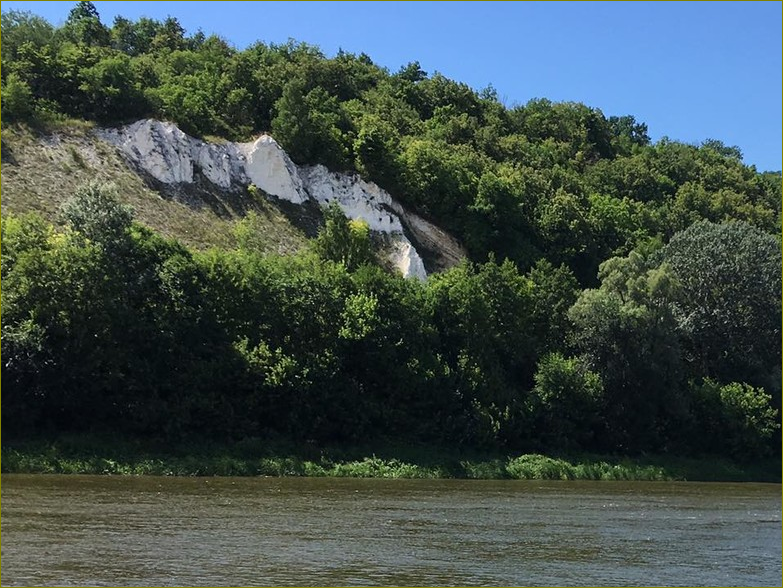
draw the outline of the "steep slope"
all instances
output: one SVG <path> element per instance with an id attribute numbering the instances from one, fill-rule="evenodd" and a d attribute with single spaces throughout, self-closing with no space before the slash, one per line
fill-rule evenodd
<path id="1" fill-rule="evenodd" d="M 175 238 L 192 247 L 203 249 L 213 246 L 233 247 L 237 244 L 232 231 L 238 221 L 251 211 L 256 213 L 254 227 L 258 230 L 260 238 L 253 241 L 265 252 L 293 253 L 306 244 L 306 234 L 298 227 L 273 203 L 263 198 L 245 198 L 201 180 L 193 184 L 191 190 L 160 191 L 162 184 L 143 177 L 129 167 L 126 160 L 116 148 L 102 140 L 89 125 L 62 125 L 57 131 L 42 135 L 23 126 L 4 126 L 2 136 L 2 214 L 35 212 L 55 223 L 60 222 L 59 206 L 83 183 L 92 179 L 116 184 L 120 201 L 132 206 L 137 220 L 166 236 Z"/>
<path id="2" fill-rule="evenodd" d="M 393 264 L 407 277 L 425 278 L 427 272 L 452 266 L 465 256 L 465 252 L 453 238 L 424 219 L 406 210 L 385 191 L 355 174 L 332 172 L 322 165 L 297 166 L 271 136 L 264 135 L 249 143 L 210 144 L 189 136 L 172 124 L 153 120 L 142 120 L 125 127 L 99 130 L 96 134 L 107 142 L 118 147 L 135 169 L 169 188 L 196 184 L 201 177 L 222 191 L 243 194 L 260 190 L 278 200 L 301 206 L 326 205 L 336 201 L 349 218 L 364 220 L 375 234 L 381 236 Z M 430 266 L 426 269 L 419 249 L 423 250 Z"/>
<path id="3" fill-rule="evenodd" d="M 315 234 L 321 220 L 321 207 L 336 202 L 350 219 L 362 219 L 369 224 L 374 240 L 390 263 L 407 277 L 423 278 L 430 272 L 452 267 L 467 255 L 458 242 L 444 231 L 405 208 L 383 190 L 355 174 L 332 172 L 322 165 L 296 166 L 273 138 L 265 134 L 251 143 L 210 143 L 189 136 L 173 124 L 152 120 L 142 120 L 127 126 L 111 129 L 72 126 L 41 136 L 24 127 L 10 127 L 3 132 L 2 211 L 20 213 L 34 210 L 57 222 L 60 204 L 82 183 L 92 178 L 117 183 L 121 199 L 133 206 L 137 219 L 162 233 L 199 248 L 216 245 L 230 247 L 236 243 L 232 230 L 236 222 L 252 211 L 256 212 L 254 229 L 263 234 L 260 240 L 266 251 L 284 253 L 296 251 Z"/>

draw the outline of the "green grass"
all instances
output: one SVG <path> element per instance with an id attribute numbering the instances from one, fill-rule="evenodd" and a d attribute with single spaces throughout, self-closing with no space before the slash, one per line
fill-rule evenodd
<path id="1" fill-rule="evenodd" d="M 230 446 L 192 443 L 160 450 L 150 443 L 105 441 L 83 438 L 65 438 L 57 442 L 34 441 L 4 443 L 2 450 L 2 473 L 43 473 L 119 475 L 206 476 L 283 476 L 395 478 L 525 479 L 558 480 L 636 480 L 753 481 L 780 482 L 780 461 L 775 459 L 749 464 L 737 464 L 723 459 L 709 458 L 702 459 L 655 456 L 635 459 L 604 456 L 557 457 L 534 454 L 507 456 L 473 454 L 465 455 L 441 448 L 418 446 L 386 447 L 376 453 L 366 448 L 318 448 L 308 445 L 294 445 L 251 438 Z"/>
<path id="2" fill-rule="evenodd" d="M 306 242 L 305 234 L 293 224 L 276 204 L 261 195 L 252 199 L 236 193 L 222 191 L 206 181 L 189 186 L 177 186 L 177 194 L 163 196 L 149 187 L 139 175 L 132 170 L 114 147 L 98 139 L 93 132 L 93 125 L 65 119 L 45 129 L 16 124 L 2 126 L 2 212 L 17 214 L 36 212 L 54 224 L 61 222 L 60 206 L 81 185 L 91 179 L 116 183 L 120 200 L 133 208 L 136 220 L 167 237 L 172 237 L 193 248 L 203 250 L 211 247 L 232 248 L 237 245 L 233 229 L 249 210 L 256 213 L 256 248 L 263 252 L 292 253 L 303 247 Z"/>
<path id="3" fill-rule="evenodd" d="M 553 458 L 536 454 L 529 454 L 512 459 L 506 466 L 506 470 L 514 479 L 609 480 L 633 480 L 656 481 L 677 479 L 673 472 L 664 467 L 647 464 L 634 463 L 628 460 L 613 463 L 603 460 L 596 461 L 590 460 L 579 461 L 572 463 L 563 459 Z"/>

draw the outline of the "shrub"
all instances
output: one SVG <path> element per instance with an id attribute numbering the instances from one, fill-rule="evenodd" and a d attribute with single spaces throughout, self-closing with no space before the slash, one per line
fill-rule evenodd
<path id="1" fill-rule="evenodd" d="M 599 419 L 599 409 L 603 394 L 603 385 L 599 375 L 589 370 L 577 359 L 564 357 L 557 352 L 542 357 L 535 375 L 535 385 L 528 399 L 528 408 L 533 418 L 536 438 L 544 447 L 568 448 L 589 446 Z"/>
<path id="2" fill-rule="evenodd" d="M 696 427 L 704 433 L 696 443 L 698 448 L 714 453 L 727 452 L 736 458 L 760 457 L 768 454 L 771 448 L 769 443 L 775 431 L 781 427 L 777 421 L 778 412 L 770 404 L 771 396 L 762 389 L 743 383 L 734 382 L 722 386 L 714 380 L 706 379 L 699 385 L 692 385 L 694 405 L 693 410 Z"/>
<path id="3" fill-rule="evenodd" d="M 32 91 L 27 83 L 20 79 L 16 73 L 10 73 L 7 77 L 3 85 L 1 94 L 2 106 L 2 119 L 10 121 L 25 120 L 31 117 L 34 111 L 34 104 Z"/>

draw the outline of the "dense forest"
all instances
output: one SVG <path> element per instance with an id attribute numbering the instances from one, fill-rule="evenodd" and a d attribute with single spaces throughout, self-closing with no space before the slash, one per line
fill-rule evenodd
<path id="1" fill-rule="evenodd" d="M 325 227 L 302 253 L 286 256 L 261 254 L 246 237 L 236 249 L 192 250 L 137 223 L 109 185 L 92 183 L 72 194 L 55 225 L 33 215 L 2 214 L 2 414 L 6 437 L 110 432 L 117 435 L 163 439 L 273 437 L 330 443 L 397 440 L 510 450 L 714 454 L 750 459 L 780 452 L 781 366 L 781 175 L 744 166 L 740 150 L 712 139 L 695 146 L 663 138 L 654 144 L 634 116 L 609 116 L 589 106 L 538 99 L 508 108 L 490 87 L 479 91 L 410 63 L 393 74 L 366 56 L 341 52 L 330 59 L 306 43 L 256 44 L 239 51 L 217 36 L 187 35 L 176 19 L 117 19 L 106 27 L 91 2 L 79 2 L 59 29 L 28 12 L 2 12 L 2 121 L 42 129 L 72 117 L 111 126 L 148 116 L 173 121 L 190 134 L 245 140 L 267 130 L 298 163 L 322 163 L 333 170 L 356 171 L 459 238 L 471 259 L 422 283 L 389 273 L 376 260 L 368 233 L 334 207 L 325 211 Z M 238 222 L 236 235 L 251 235 L 250 218 Z"/>

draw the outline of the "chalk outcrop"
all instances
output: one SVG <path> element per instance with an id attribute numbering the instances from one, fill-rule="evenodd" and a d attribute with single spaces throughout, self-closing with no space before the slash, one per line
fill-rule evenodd
<path id="1" fill-rule="evenodd" d="M 299 205 L 312 201 L 325 205 L 336 201 L 349 218 L 365 220 L 372 231 L 386 235 L 392 262 L 406 277 L 425 278 L 427 274 L 423 259 L 412 240 L 429 252 L 433 268 L 440 269 L 454 265 L 465 257 L 465 252 L 455 239 L 428 221 L 408 211 L 377 185 L 365 181 L 356 174 L 332 172 L 322 165 L 297 166 L 271 136 L 263 135 L 253 142 L 213 144 L 191 137 L 172 124 L 153 120 L 142 120 L 125 127 L 99 130 L 99 135 L 108 142 L 118 147 L 132 164 L 159 182 L 170 185 L 194 183 L 198 171 L 210 182 L 223 189 L 244 188 L 251 184 L 272 196 Z"/>
<path id="2" fill-rule="evenodd" d="M 244 170 L 248 181 L 267 193 L 296 204 L 301 204 L 308 200 L 308 196 L 297 167 L 274 139 L 267 135 L 263 135 L 252 143 L 238 144 L 237 147 L 244 156 L 245 166 Z M 243 179 L 237 178 L 241 184 Z"/>

